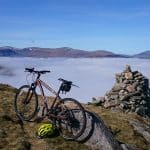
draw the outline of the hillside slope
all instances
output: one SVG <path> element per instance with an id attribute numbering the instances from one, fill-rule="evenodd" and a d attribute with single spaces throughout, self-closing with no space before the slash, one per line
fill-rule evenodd
<path id="1" fill-rule="evenodd" d="M 40 123 L 25 123 L 23 124 L 18 120 L 14 111 L 13 104 L 14 97 L 15 95 L 16 89 L 13 88 L 7 85 L 0 84 L 0 149 L 7 150 L 28 150 L 32 149 L 33 150 L 46 150 L 50 149 L 55 150 L 78 150 L 76 149 L 88 150 L 88 147 L 83 144 L 72 141 L 67 141 L 62 138 L 63 137 L 57 136 L 52 138 L 40 139 L 37 138 L 36 133 L 37 130 L 40 125 Z"/>
<path id="2" fill-rule="evenodd" d="M 52 138 L 40 139 L 36 138 L 36 133 L 37 129 L 40 124 L 34 123 L 28 123 L 22 124 L 17 118 L 14 111 L 13 105 L 13 101 L 16 90 L 16 89 L 7 85 L 0 84 L 0 149 L 8 150 L 15 149 L 21 149 L 21 150 L 25 149 L 42 150 L 46 149 L 59 150 L 79 150 L 77 149 L 86 150 L 91 149 L 81 143 L 79 143 L 72 141 L 67 141 L 62 138 L 63 137 L 57 136 Z M 134 120 L 135 119 L 140 121 L 150 126 L 150 120 L 142 118 L 143 117 L 138 116 L 135 114 L 125 114 L 120 112 L 120 113 L 106 109 L 102 108 L 99 106 L 88 105 L 84 104 L 84 107 L 88 110 L 94 112 L 100 116 L 104 121 L 105 123 L 110 129 L 114 135 L 120 142 L 125 143 L 138 147 L 138 150 L 149 150 L 150 146 L 150 143 L 149 143 L 140 135 L 135 132 L 132 127 L 129 123 L 130 120 Z"/>

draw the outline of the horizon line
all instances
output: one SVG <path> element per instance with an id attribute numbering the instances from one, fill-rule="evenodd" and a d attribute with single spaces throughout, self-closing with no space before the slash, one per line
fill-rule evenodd
<path id="1" fill-rule="evenodd" d="M 113 50 L 101 49 L 89 49 L 91 50 L 87 49 L 89 50 L 86 49 L 74 48 L 66 46 L 58 47 L 44 47 L 40 46 L 42 47 L 35 46 L 23 47 L 9 46 L 0 46 L 0 48 L 5 47 L 15 48 L 18 49 L 33 48 L 37 48 L 52 49 L 67 48 L 69 49 L 78 50 L 89 52 L 101 51 L 105 51 L 110 52 L 114 54 L 127 55 L 131 56 L 134 55 L 141 54 L 141 53 L 150 51 L 150 49 L 143 50 L 142 52 L 133 54 L 118 53 L 117 54 L 114 50 L 112 51 Z"/>

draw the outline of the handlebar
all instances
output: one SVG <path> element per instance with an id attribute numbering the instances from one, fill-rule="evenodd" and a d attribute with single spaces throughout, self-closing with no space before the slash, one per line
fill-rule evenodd
<path id="1" fill-rule="evenodd" d="M 33 69 L 35 68 L 25 68 L 25 72 L 36 73 L 37 74 L 41 74 L 50 73 L 50 71 L 48 70 L 44 70 L 38 71 Z"/>
<path id="2" fill-rule="evenodd" d="M 41 77 L 40 76 L 41 74 L 50 73 L 50 71 L 48 70 L 44 70 L 38 71 L 33 68 L 25 68 L 25 72 L 34 73 L 36 73 L 38 75 L 37 78 L 37 79 Z M 62 82 L 64 84 L 71 85 L 69 86 L 74 86 L 79 88 L 80 87 L 74 84 L 73 83 L 72 81 L 68 81 L 64 79 L 60 78 L 58 80 Z"/>

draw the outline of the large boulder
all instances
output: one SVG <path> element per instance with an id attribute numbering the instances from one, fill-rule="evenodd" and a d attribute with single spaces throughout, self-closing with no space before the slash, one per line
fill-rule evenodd
<path id="1" fill-rule="evenodd" d="M 104 123 L 102 119 L 97 115 L 94 113 L 93 113 L 86 111 L 86 117 L 87 119 L 86 128 L 84 132 L 78 140 L 78 141 L 83 142 L 90 147 L 91 147 L 92 150 L 123 150 L 123 149 L 119 143 L 114 137 L 111 132 Z"/>

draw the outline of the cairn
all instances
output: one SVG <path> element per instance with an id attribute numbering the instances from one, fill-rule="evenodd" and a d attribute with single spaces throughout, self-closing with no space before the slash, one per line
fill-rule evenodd
<path id="1" fill-rule="evenodd" d="M 140 72 L 136 71 L 132 71 L 130 66 L 128 64 L 125 69 L 122 73 L 118 74 L 116 74 L 116 82 L 112 89 L 108 92 L 106 94 L 99 102 L 103 106 L 106 108 L 116 109 L 121 110 L 128 113 L 129 112 L 135 112 L 140 115 L 146 117 L 150 117 L 150 95 L 149 80 L 145 77 Z"/>

